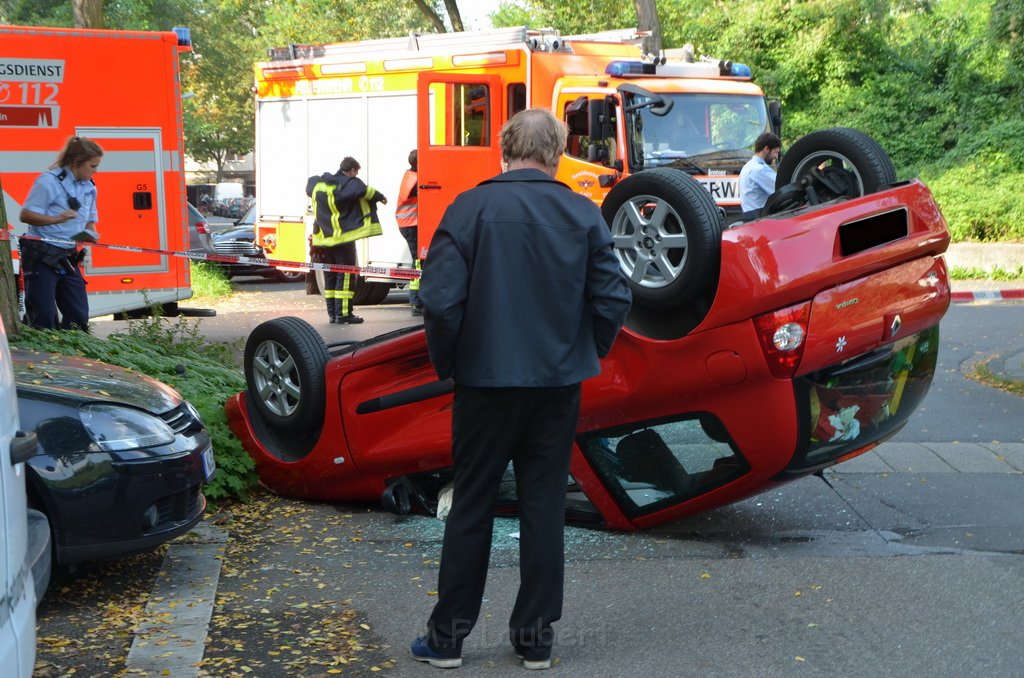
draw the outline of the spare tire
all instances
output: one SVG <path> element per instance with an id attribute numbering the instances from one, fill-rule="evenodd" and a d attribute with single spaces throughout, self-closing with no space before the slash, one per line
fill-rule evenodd
<path id="1" fill-rule="evenodd" d="M 654 309 L 677 308 L 713 292 L 718 280 L 723 222 L 721 213 L 704 187 L 687 173 L 674 169 L 659 168 L 642 171 L 623 180 L 609 192 L 602 205 L 602 212 L 611 232 L 616 257 L 632 291 L 634 305 Z"/>
<path id="2" fill-rule="evenodd" d="M 813 181 L 812 185 L 819 202 L 845 197 L 860 197 L 886 188 L 897 181 L 895 169 L 888 155 L 876 141 L 865 133 L 849 128 L 837 127 L 813 132 L 797 140 L 781 159 L 777 175 L 776 189 L 807 179 Z"/>
<path id="3" fill-rule="evenodd" d="M 306 321 L 295 317 L 283 317 L 266 321 L 255 328 L 247 339 L 244 355 L 244 372 L 246 377 L 248 402 L 258 415 L 283 434 L 302 434 L 322 426 L 325 406 L 325 390 L 324 371 L 328 359 L 326 346 L 318 332 Z"/>

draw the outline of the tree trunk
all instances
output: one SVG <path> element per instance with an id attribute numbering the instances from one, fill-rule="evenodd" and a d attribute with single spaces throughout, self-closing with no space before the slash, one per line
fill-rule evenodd
<path id="1" fill-rule="evenodd" d="M 103 27 L 103 6 L 104 0 L 72 0 L 74 20 L 76 28 L 86 28 L 97 29 Z"/>
<path id="2" fill-rule="evenodd" d="M 638 31 L 650 31 L 650 36 L 644 38 L 642 47 L 645 54 L 660 56 L 662 48 L 662 32 L 656 6 L 656 0 L 635 0 Z"/>
<path id="3" fill-rule="evenodd" d="M 16 336 L 19 331 L 19 310 L 16 280 L 13 272 L 13 268 L 7 218 L 5 210 L 4 201 L 0 197 L 0 317 L 9 336 Z"/>
<path id="4" fill-rule="evenodd" d="M 438 33 L 446 33 L 447 29 L 442 19 L 425 0 L 415 0 L 415 4 L 420 10 L 431 22 Z"/>
<path id="5" fill-rule="evenodd" d="M 445 0 L 444 3 L 454 32 L 460 32 L 464 31 L 464 28 L 459 9 L 457 5 L 457 0 Z"/>

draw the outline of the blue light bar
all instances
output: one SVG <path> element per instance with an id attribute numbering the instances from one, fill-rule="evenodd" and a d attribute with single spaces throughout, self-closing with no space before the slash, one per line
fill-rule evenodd
<path id="1" fill-rule="evenodd" d="M 639 61 L 633 61 L 617 60 L 609 63 L 606 68 L 606 74 L 616 77 L 622 77 L 632 75 L 641 75 L 653 73 L 653 65 L 649 65 Z"/>
<path id="2" fill-rule="evenodd" d="M 733 62 L 731 70 L 731 75 L 737 77 L 751 77 L 751 69 L 745 64 Z"/>

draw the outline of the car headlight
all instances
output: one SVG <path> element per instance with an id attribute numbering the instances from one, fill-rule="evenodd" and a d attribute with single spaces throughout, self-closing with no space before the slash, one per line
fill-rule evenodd
<path id="1" fill-rule="evenodd" d="M 169 444 L 174 442 L 175 435 L 172 429 L 162 420 L 145 412 L 131 408 L 117 405 L 101 403 L 89 403 L 80 408 L 79 413 L 82 424 L 92 439 L 102 450 L 110 452 L 131 450 Z"/>

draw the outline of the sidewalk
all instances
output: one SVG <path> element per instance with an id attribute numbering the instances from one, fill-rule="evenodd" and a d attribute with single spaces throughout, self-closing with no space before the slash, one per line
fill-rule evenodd
<path id="1" fill-rule="evenodd" d="M 992 270 L 996 268 L 1008 271 L 1016 270 L 1024 265 L 1024 244 L 1009 243 L 1001 244 L 965 243 L 952 243 L 944 256 L 948 266 L 976 270 Z M 954 302 L 992 302 L 1012 300 L 1024 300 L 1024 281 L 970 280 L 952 280 L 951 284 Z"/>

